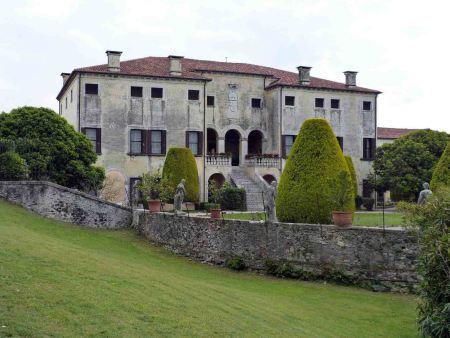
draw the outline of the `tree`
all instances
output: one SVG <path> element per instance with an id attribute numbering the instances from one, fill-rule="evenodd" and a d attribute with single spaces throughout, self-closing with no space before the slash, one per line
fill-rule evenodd
<path id="1" fill-rule="evenodd" d="M 315 223 L 331 223 L 331 212 L 336 209 L 336 197 L 342 188 L 339 173 L 345 170 L 345 183 L 346 187 L 352 187 L 348 166 L 343 155 L 336 138 L 328 122 L 323 119 L 309 119 L 304 122 L 292 148 L 280 180 L 276 202 L 277 217 L 281 221 Z M 354 211 L 354 198 L 352 188 L 350 188 L 350 192 L 343 203 L 343 210 L 348 211 Z"/>
<path id="2" fill-rule="evenodd" d="M 438 162 L 433 172 L 432 179 L 430 185 L 432 190 L 437 190 L 443 187 L 447 187 L 450 188 L 450 142 L 449 142 L 444 152 Z"/>
<path id="3" fill-rule="evenodd" d="M 396 140 L 391 144 L 385 144 L 378 148 L 376 152 L 376 157 L 373 165 L 374 171 L 377 177 L 377 186 L 382 187 L 391 191 L 391 195 L 394 200 L 416 200 L 418 193 L 421 189 L 423 182 L 430 182 L 433 170 L 450 139 L 450 135 L 444 132 L 440 132 L 429 130 L 423 130 L 410 133 Z"/>
<path id="4" fill-rule="evenodd" d="M 344 156 L 345 159 L 348 167 L 352 183 L 353 190 L 354 196 L 357 196 L 358 192 L 358 188 L 357 181 L 356 173 L 352 159 L 350 156 Z"/>
<path id="5" fill-rule="evenodd" d="M 198 202 L 199 198 L 199 183 L 197 165 L 192 151 L 188 148 L 170 148 L 166 157 L 163 169 L 163 178 L 168 180 L 168 185 L 173 192 L 182 179 L 186 180 L 185 184 L 186 192 L 186 201 Z"/>
<path id="6" fill-rule="evenodd" d="M 20 157 L 16 152 L 8 151 L 0 154 L 0 180 L 21 180 L 27 178 L 28 170 L 24 159 Z"/>
<path id="7" fill-rule="evenodd" d="M 78 132 L 63 118 L 50 109 L 33 107 L 21 107 L 0 115 L 0 139 L 3 139 L 3 143 L 13 143 L 15 150 L 25 161 L 29 170 L 29 178 L 36 180 L 48 180 L 67 187 L 88 191 L 100 188 L 105 176 L 104 169 L 93 166 L 97 158 L 90 142 L 84 135 Z"/>

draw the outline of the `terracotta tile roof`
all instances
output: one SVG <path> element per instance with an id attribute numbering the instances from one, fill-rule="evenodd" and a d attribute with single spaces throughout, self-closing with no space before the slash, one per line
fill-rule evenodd
<path id="1" fill-rule="evenodd" d="M 377 130 L 377 138 L 382 139 L 396 139 L 407 134 L 411 132 L 421 130 L 419 129 L 415 129 L 395 128 L 390 128 L 378 127 Z"/>

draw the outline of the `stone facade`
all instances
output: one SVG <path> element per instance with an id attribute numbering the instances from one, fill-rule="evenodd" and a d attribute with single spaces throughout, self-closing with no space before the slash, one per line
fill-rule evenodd
<path id="1" fill-rule="evenodd" d="M 124 228 L 130 226 L 132 215 L 131 209 L 108 202 L 82 192 L 64 187 L 50 182 L 32 181 L 0 181 L 0 198 L 19 204 L 26 208 L 39 214 L 50 218 L 85 226 L 97 228 L 107 228 L 111 229 Z"/>
<path id="2" fill-rule="evenodd" d="M 370 283 L 375 290 L 411 291 L 418 283 L 417 267 L 418 261 L 418 251 L 417 238 L 415 234 L 404 230 L 355 227 L 348 229 L 342 229 L 329 225 L 319 225 L 251 222 L 247 221 L 217 220 L 195 217 L 178 216 L 164 213 L 151 214 L 143 211 L 136 211 L 134 217 L 134 226 L 144 236 L 152 242 L 163 246 L 173 252 L 204 262 L 222 265 L 227 258 L 241 257 L 249 268 L 263 270 L 267 259 L 277 262 L 290 262 L 296 267 L 315 273 L 320 273 L 324 269 L 331 269 Z"/>

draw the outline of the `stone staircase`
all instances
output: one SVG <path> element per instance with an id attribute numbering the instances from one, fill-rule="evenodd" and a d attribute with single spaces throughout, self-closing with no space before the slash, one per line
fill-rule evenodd
<path id="1" fill-rule="evenodd" d="M 262 190 L 253 179 L 246 174 L 243 168 L 237 167 L 233 167 L 230 175 L 233 182 L 239 187 L 245 189 L 246 193 L 246 197 L 247 211 L 263 211 L 264 209 L 263 197 Z"/>

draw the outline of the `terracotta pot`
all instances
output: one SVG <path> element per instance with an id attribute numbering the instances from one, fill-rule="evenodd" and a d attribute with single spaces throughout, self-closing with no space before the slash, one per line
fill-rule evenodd
<path id="1" fill-rule="evenodd" d="M 211 217 L 213 219 L 220 219 L 221 217 L 221 209 L 210 209 Z"/>
<path id="2" fill-rule="evenodd" d="M 350 227 L 352 224 L 353 213 L 351 212 L 333 211 L 332 214 L 333 221 L 336 226 L 344 228 Z"/>
<path id="3" fill-rule="evenodd" d="M 153 213 L 156 212 L 160 212 L 161 210 L 161 201 L 159 200 L 149 200 L 148 202 L 148 206 L 149 212 Z"/>

